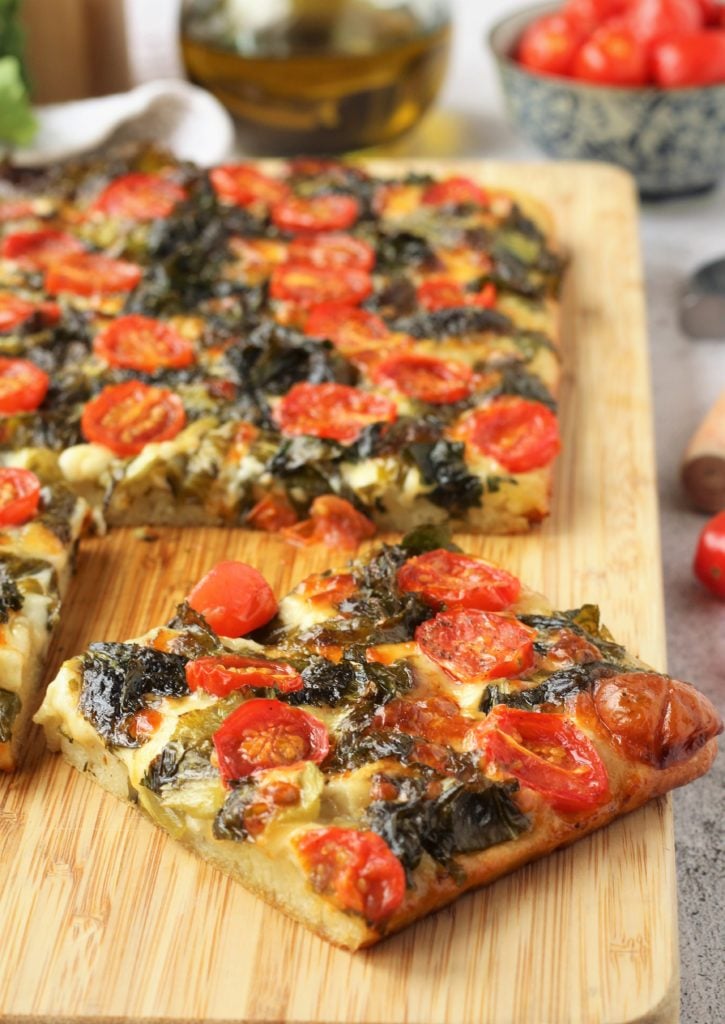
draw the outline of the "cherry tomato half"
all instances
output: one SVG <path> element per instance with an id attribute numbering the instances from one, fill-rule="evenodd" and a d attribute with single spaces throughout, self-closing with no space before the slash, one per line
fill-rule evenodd
<path id="1" fill-rule="evenodd" d="M 725 511 L 721 511 L 706 523 L 699 536 L 693 567 L 695 575 L 705 587 L 718 597 L 725 599 Z"/>
<path id="2" fill-rule="evenodd" d="M 48 375 L 28 359 L 0 357 L 0 415 L 9 415 L 34 411 L 40 406 L 46 396 L 50 382 Z"/>
<path id="3" fill-rule="evenodd" d="M 229 637 L 240 637 L 268 623 L 277 612 L 277 602 L 271 587 L 259 571 L 253 567 L 239 561 L 223 561 L 214 566 L 193 588 L 187 598 L 189 605 L 204 616 L 210 627 L 218 634 Z"/>
<path id="4" fill-rule="evenodd" d="M 4 527 L 9 526 L 22 525 L 34 516 L 37 511 L 39 503 L 41 486 L 38 477 L 32 472 L 26 469 L 10 467 L 2 467 L 0 471 L 0 526 Z"/>
<path id="5" fill-rule="evenodd" d="M 605 766 L 591 741 L 570 721 L 561 715 L 523 710 L 497 705 L 482 723 L 473 728 L 469 743 L 482 752 L 484 760 L 517 779 L 521 784 L 540 793 L 555 810 L 565 813 L 588 811 L 605 803 L 610 795 L 608 778 Z"/>
<path id="6" fill-rule="evenodd" d="M 82 253 L 84 248 L 80 241 L 66 232 L 54 229 L 40 229 L 28 231 L 20 231 L 9 234 L 3 240 L 0 255 L 4 258 L 20 261 L 34 267 L 47 267 L 57 260 L 75 254 Z"/>
<path id="7" fill-rule="evenodd" d="M 0 333 L 8 333 L 21 326 L 34 315 L 36 308 L 34 304 L 9 292 L 0 292 Z"/>
<path id="8" fill-rule="evenodd" d="M 637 86 L 645 84 L 649 77 L 649 56 L 646 47 L 625 22 L 615 22 L 598 27 L 586 40 L 576 54 L 572 68 L 572 75 L 579 80 L 602 84 L 622 86 Z"/>
<path id="9" fill-rule="evenodd" d="M 295 524 L 299 518 L 296 512 L 285 495 L 281 494 L 268 494 L 255 504 L 246 515 L 246 523 L 250 528 L 268 532 L 276 532 L 285 527 L 289 527 Z"/>
<path id="10" fill-rule="evenodd" d="M 349 502 L 332 494 L 317 497 L 312 504 L 310 517 L 281 531 L 285 539 L 298 546 L 304 546 L 314 543 L 323 543 L 332 548 L 355 549 L 362 540 L 375 536 L 376 526 Z"/>
<path id="11" fill-rule="evenodd" d="M 420 305 L 427 310 L 432 312 L 444 309 L 460 307 L 467 305 L 467 299 L 462 287 L 456 280 L 446 275 L 433 275 L 421 283 L 416 289 L 417 299 Z"/>
<path id="12" fill-rule="evenodd" d="M 243 207 L 258 204 L 265 207 L 269 207 L 286 199 L 290 193 L 289 186 L 283 181 L 270 177 L 248 164 L 222 165 L 211 170 L 209 176 L 215 191 L 220 198 L 229 203 Z"/>
<path id="13" fill-rule="evenodd" d="M 490 201 L 490 197 L 487 191 L 471 179 L 461 176 L 455 176 L 433 183 L 424 190 L 421 201 L 426 205 L 441 206 L 474 205 L 486 206 Z"/>
<path id="14" fill-rule="evenodd" d="M 455 359 L 444 359 L 428 354 L 403 351 L 377 363 L 372 370 L 373 380 L 378 384 L 391 386 L 403 394 L 420 401 L 435 404 L 447 404 L 459 401 L 469 396 L 472 386 L 473 372 L 467 364 Z"/>
<path id="15" fill-rule="evenodd" d="M 274 414 L 277 423 L 282 432 L 289 435 L 309 435 L 336 440 L 346 444 L 352 443 L 367 425 L 378 422 L 393 422 L 397 415 L 396 407 L 389 399 L 345 385 L 330 382 L 317 384 L 305 383 L 295 384 L 279 403 Z"/>
<path id="16" fill-rule="evenodd" d="M 485 611 L 500 611 L 509 607 L 517 601 L 521 588 L 520 580 L 503 569 L 466 554 L 438 548 L 407 560 L 397 572 L 398 587 L 405 592 L 418 592 L 432 607 L 462 607 L 475 608 Z"/>
<path id="17" fill-rule="evenodd" d="M 213 657 L 206 657 L 188 662 L 185 667 L 186 678 L 190 689 L 194 691 L 200 689 L 213 695 L 223 697 L 243 687 L 262 687 L 275 688 L 281 693 L 295 692 L 303 688 L 303 678 L 292 665 L 284 662 L 232 654 L 226 654 Z"/>
<path id="18" fill-rule="evenodd" d="M 294 841 L 314 890 L 330 898 L 341 909 L 361 914 L 371 924 L 380 923 L 397 910 L 403 902 L 406 882 L 404 868 L 382 838 L 372 831 L 363 832 L 336 827 L 310 829 Z"/>
<path id="19" fill-rule="evenodd" d="M 313 604 L 337 608 L 341 602 L 352 595 L 356 589 L 356 583 L 351 573 L 340 573 L 334 574 L 322 573 L 308 576 L 299 586 L 298 591 L 303 598 Z"/>
<path id="20" fill-rule="evenodd" d="M 357 201 L 353 196 L 338 194 L 328 194 L 305 198 L 291 196 L 275 205 L 271 210 L 272 221 L 280 229 L 291 233 L 343 231 L 353 226 L 359 217 L 360 209 Z"/>
<path id="21" fill-rule="evenodd" d="M 274 299 L 292 302 L 304 308 L 308 308 L 320 302 L 331 302 L 355 304 L 364 300 L 372 291 L 372 280 L 368 272 L 354 267 L 339 267 L 335 268 L 316 266 L 310 263 L 299 263 L 287 262 L 274 267 L 270 279 L 270 296 Z"/>
<path id="22" fill-rule="evenodd" d="M 309 336 L 328 339 L 350 360 L 365 365 L 373 361 L 379 354 L 410 346 L 412 342 L 409 337 L 398 332 L 392 333 L 380 316 L 348 304 L 334 303 L 323 303 L 312 307 L 305 324 L 305 333 Z"/>
<path id="23" fill-rule="evenodd" d="M 492 401 L 490 405 L 472 412 L 464 417 L 454 429 L 453 434 L 468 442 L 482 453 L 493 458 L 507 470 L 514 473 L 531 471 L 546 465 L 553 459 L 560 449 L 560 443 L 557 419 L 550 409 L 541 403 L 513 396 L 503 396 Z"/>
<path id="24" fill-rule="evenodd" d="M 725 30 L 708 30 L 681 37 L 667 38 L 659 41 L 654 47 L 652 55 L 653 74 L 656 83 L 662 87 L 672 88 L 725 83 Z"/>
<path id="25" fill-rule="evenodd" d="M 168 324 L 156 319 L 140 315 L 129 315 L 116 318 L 95 336 L 93 343 L 93 352 L 110 365 L 150 373 L 161 368 L 183 368 L 194 362 L 194 350 L 192 344 Z"/>
<path id="26" fill-rule="evenodd" d="M 329 735 L 323 722 L 300 708 L 292 707 L 272 699 L 253 699 L 241 705 L 227 717 L 220 728 L 212 737 L 217 754 L 221 777 L 229 783 L 265 769 L 292 765 L 307 761 L 319 764 L 324 760 L 330 749 Z"/>
<path id="27" fill-rule="evenodd" d="M 375 251 L 370 244 L 349 234 L 339 232 L 296 237 L 289 246 L 289 262 L 309 263 L 322 268 L 331 268 L 352 267 L 367 271 L 371 270 L 375 262 Z"/>
<path id="28" fill-rule="evenodd" d="M 49 293 L 54 294 L 66 292 L 87 297 L 109 293 L 126 292 L 133 290 L 143 277 L 141 267 L 128 261 L 112 259 L 98 253 L 76 253 L 52 263 L 47 269 L 45 277 L 45 287 Z"/>
<path id="29" fill-rule="evenodd" d="M 473 608 L 463 608 L 441 613 L 417 627 L 415 638 L 422 652 L 441 667 L 450 676 L 459 682 L 469 683 L 519 675 L 531 667 L 534 661 L 533 643 L 537 632 L 514 619 Z"/>
<path id="30" fill-rule="evenodd" d="M 561 76 L 570 75 L 575 56 L 582 40 L 581 30 L 569 19 L 559 12 L 538 18 L 526 27 L 518 47 L 518 60 L 525 67 L 537 73 Z"/>
<path id="31" fill-rule="evenodd" d="M 91 209 L 111 217 L 142 222 L 167 217 L 178 203 L 187 198 L 187 192 L 181 185 L 162 174 L 132 172 L 121 176 L 110 182 L 93 203 Z"/>
<path id="32" fill-rule="evenodd" d="M 87 441 L 104 445 L 120 457 L 137 455 L 148 443 L 165 441 L 175 437 L 185 425 L 186 418 L 183 404 L 179 396 L 167 389 L 150 386 L 140 381 L 133 380 L 106 387 L 85 405 L 81 419 L 81 433 Z"/>

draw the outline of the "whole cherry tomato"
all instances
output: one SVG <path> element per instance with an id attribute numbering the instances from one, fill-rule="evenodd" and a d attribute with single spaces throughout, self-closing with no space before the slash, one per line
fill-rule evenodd
<path id="1" fill-rule="evenodd" d="M 725 511 L 721 511 L 709 520 L 701 532 L 698 542 L 693 566 L 695 574 L 702 584 L 714 594 L 719 597 L 725 599 Z"/>
<path id="2" fill-rule="evenodd" d="M 518 57 L 520 63 L 531 70 L 546 74 L 563 76 L 570 75 L 574 59 L 582 39 L 581 32 L 571 21 L 561 14 L 551 14 L 537 19 L 526 28 L 519 44 Z"/>
<path id="3" fill-rule="evenodd" d="M 623 21 L 616 21 L 597 28 L 583 44 L 577 53 L 573 63 L 572 73 L 575 78 L 593 83 L 623 86 L 637 86 L 645 84 L 648 79 L 648 56 L 646 47 L 629 26 Z"/>
<path id="4" fill-rule="evenodd" d="M 253 567 L 238 561 L 225 561 L 217 564 L 194 586 L 187 598 L 189 605 L 204 616 L 211 628 L 221 635 L 229 637 L 240 637 L 265 624 L 272 619 L 277 610 L 277 601 L 271 588 L 260 572 Z"/>
<path id="5" fill-rule="evenodd" d="M 703 27 L 703 14 L 698 0 L 633 0 L 626 14 L 627 23 L 634 33 L 642 42 L 649 43 L 665 37 L 680 36 L 695 32 Z"/>
<path id="6" fill-rule="evenodd" d="M 4 467 L 0 469 L 0 526 L 22 525 L 35 515 L 39 505 L 41 488 L 39 479 L 34 473 L 24 468 Z"/>
<path id="7" fill-rule="evenodd" d="M 725 83 L 725 30 L 707 30 L 681 37 L 675 37 L 661 40 L 655 45 L 652 55 L 653 74 L 658 85 L 671 88 Z"/>
<path id="8" fill-rule="evenodd" d="M 584 33 L 592 32 L 597 27 L 613 17 L 623 13 L 629 5 L 630 0 L 568 0 L 561 13 L 573 24 L 577 26 Z"/>

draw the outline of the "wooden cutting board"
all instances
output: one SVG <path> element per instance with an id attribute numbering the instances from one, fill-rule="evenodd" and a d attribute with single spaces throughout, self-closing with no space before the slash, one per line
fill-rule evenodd
<path id="1" fill-rule="evenodd" d="M 131 808 L 122 805 L 45 750 L 38 736 L 23 771 L 0 781 L 0 1014 L 6 1022 L 181 1021 L 313 1022 L 319 1024 L 558 1024 L 676 1020 L 678 999 L 676 907 L 672 820 L 669 800 L 659 800 L 581 842 L 460 901 L 372 950 L 352 955 L 327 945 L 179 847 Z M 563 451 L 557 473 L 553 514 L 540 530 L 525 538 L 458 538 L 465 548 L 498 559 L 564 608 L 595 599 L 616 636 L 659 669 L 666 667 L 648 365 L 635 197 L 631 181 L 622 171 L 595 164 L 504 165 L 480 162 L 474 169 L 485 181 L 528 191 L 550 204 L 562 242 L 574 257 L 565 291 L 565 366 L 562 397 Z M 171 529 L 146 542 L 129 530 L 85 542 L 53 651 L 51 670 L 93 639 L 127 639 L 168 618 L 172 608 L 203 571 L 220 558 L 243 558 L 261 567 L 280 594 L 309 571 L 322 569 L 332 556 L 324 548 L 299 553 L 272 538 L 240 531 Z"/>

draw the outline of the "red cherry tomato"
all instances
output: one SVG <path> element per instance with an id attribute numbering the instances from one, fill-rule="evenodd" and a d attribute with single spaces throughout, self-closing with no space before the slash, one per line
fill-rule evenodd
<path id="1" fill-rule="evenodd" d="M 220 728 L 212 737 L 218 758 L 220 774 L 226 782 L 231 782 L 265 769 L 293 765 L 308 761 L 319 765 L 329 753 L 330 744 L 327 729 L 322 721 L 300 708 L 292 707 L 272 699 L 253 699 L 241 705 L 227 717 Z"/>
<path id="2" fill-rule="evenodd" d="M 534 72 L 551 75 L 566 76 L 570 74 L 575 56 L 581 42 L 581 31 L 562 14 L 552 14 L 540 17 L 527 26 L 520 41 L 518 49 L 518 59 L 521 64 Z"/>
<path id="3" fill-rule="evenodd" d="M 468 396 L 472 386 L 473 372 L 467 364 L 455 359 L 443 359 L 433 355 L 405 351 L 393 355 L 376 364 L 371 371 L 373 380 L 380 385 L 387 385 L 412 398 L 432 404 L 445 404 L 457 402 Z"/>
<path id="4" fill-rule="evenodd" d="M 124 260 L 111 259 L 98 253 L 78 253 L 52 263 L 46 271 L 45 282 L 46 290 L 52 294 L 65 292 L 89 297 L 111 293 L 132 291 L 142 279 L 142 270 L 138 265 Z"/>
<path id="5" fill-rule="evenodd" d="M 469 733 L 474 720 L 461 714 L 458 704 L 450 698 L 442 695 L 437 695 L 423 699 L 394 699 L 376 710 L 373 721 L 375 728 L 390 729 L 437 743 L 449 745 L 459 743 Z M 368 660 L 376 660 L 369 657 L 376 648 L 368 648 Z"/>
<path id="6" fill-rule="evenodd" d="M 664 39 L 655 44 L 652 54 L 653 75 L 657 84 L 663 87 L 672 88 L 725 83 L 725 31 L 719 30 L 703 31 L 679 38 Z"/>
<path id="7" fill-rule="evenodd" d="M 343 267 L 352 267 L 367 271 L 371 270 L 375 262 L 375 251 L 370 244 L 349 234 L 339 232 L 335 233 L 297 236 L 289 245 L 289 262 L 309 263 L 318 267 L 337 269 Z"/>
<path id="8" fill-rule="evenodd" d="M 417 628 L 415 638 L 422 652 L 441 667 L 450 676 L 458 682 L 470 683 L 520 675 L 532 666 L 534 659 L 533 642 L 536 632 L 514 619 L 477 609 L 462 608 L 454 611 L 440 613 Z"/>
<path id="9" fill-rule="evenodd" d="M 393 422 L 397 416 L 396 406 L 389 399 L 337 383 L 298 383 L 282 398 L 275 411 L 275 419 L 282 432 L 288 435 L 299 435 L 304 434 L 337 440 L 345 444 L 353 443 L 367 425 L 378 422 Z"/>
<path id="10" fill-rule="evenodd" d="M 167 389 L 150 386 L 140 381 L 132 380 L 121 384 L 108 386 L 86 404 L 81 417 L 81 433 L 87 441 L 103 445 L 118 455 L 124 457 L 136 455 L 149 443 L 168 440 L 176 436 L 185 425 L 185 413 L 183 404 L 179 396 Z"/>
<path id="11" fill-rule="evenodd" d="M 306 198 L 292 196 L 276 204 L 271 211 L 272 221 L 280 229 L 291 233 L 344 231 L 353 226 L 359 217 L 360 211 L 358 201 L 350 195 L 328 194 Z"/>
<path id="12" fill-rule="evenodd" d="M 390 917 L 403 903 L 406 882 L 404 869 L 382 838 L 373 832 L 363 832 L 336 827 L 310 829 L 294 841 L 313 888 L 318 892 L 328 897 L 341 909 L 360 914 L 371 924 L 377 924 Z"/>
<path id="13" fill-rule="evenodd" d="M 269 207 L 286 199 L 290 193 L 289 186 L 283 181 L 270 177 L 248 164 L 235 164 L 216 167 L 210 171 L 210 179 L 217 195 L 226 202 L 243 207 L 258 204 L 265 207 Z"/>
<path id="14" fill-rule="evenodd" d="M 475 608 L 485 611 L 501 611 L 516 603 L 522 586 L 517 578 L 503 569 L 466 554 L 437 549 L 409 559 L 397 572 L 397 585 L 403 592 L 418 592 L 426 602 L 437 608 L 444 605 L 448 608 L 461 607 Z"/>
<path id="15" fill-rule="evenodd" d="M 487 282 L 483 287 L 480 292 L 475 293 L 469 297 L 469 304 L 485 308 L 493 308 L 496 304 L 498 297 L 498 292 L 496 286 L 491 282 Z"/>
<path id="16" fill-rule="evenodd" d="M 606 768 L 591 741 L 570 721 L 561 715 L 521 710 L 497 705 L 484 721 L 472 729 L 470 745 L 481 750 L 484 760 L 506 774 L 513 776 L 523 785 L 540 793 L 555 810 L 565 813 L 589 811 L 605 803 L 611 796 Z"/>
<path id="17" fill-rule="evenodd" d="M 631 0 L 567 0 L 561 13 L 565 18 L 584 34 L 589 34 L 600 25 L 616 16 L 624 14 Z"/>
<path id="18" fill-rule="evenodd" d="M 507 470 L 513 473 L 526 472 L 545 466 L 553 459 L 560 449 L 560 441 L 556 416 L 543 404 L 514 396 L 504 396 L 494 400 L 490 405 L 474 411 L 463 418 L 453 432 L 454 436 L 461 438 L 485 455 L 495 459 Z"/>
<path id="19" fill-rule="evenodd" d="M 237 561 L 223 561 L 214 566 L 192 589 L 187 598 L 189 605 L 204 616 L 210 627 L 218 634 L 229 637 L 240 637 L 264 625 L 272 619 L 277 611 L 277 601 L 271 588 L 260 572 L 251 566 Z"/>
<path id="20" fill-rule="evenodd" d="M 704 586 L 717 596 L 725 599 L 725 511 L 721 511 L 709 520 L 701 532 L 698 541 L 693 568 L 696 576 Z"/>
<path id="21" fill-rule="evenodd" d="M 323 303 L 312 307 L 305 325 L 305 333 L 309 336 L 328 339 L 350 360 L 365 365 L 375 359 L 378 355 L 409 346 L 413 343 L 407 335 L 391 332 L 382 318 L 368 311 L 348 304 L 334 303 Z"/>
<path id="22" fill-rule="evenodd" d="M 40 229 L 28 231 L 20 231 L 9 234 L 3 240 L 0 254 L 3 258 L 20 261 L 34 267 L 47 267 L 55 261 L 77 253 L 82 253 L 84 248 L 78 239 L 66 232 L 53 229 Z"/>
<path id="23" fill-rule="evenodd" d="M 622 86 L 638 86 L 647 83 L 649 74 L 648 55 L 646 47 L 626 23 L 620 21 L 603 25 L 594 31 L 577 52 L 571 72 L 576 79 L 595 83 Z"/>
<path id="24" fill-rule="evenodd" d="M 632 0 L 626 15 L 627 22 L 636 37 L 646 44 L 668 37 L 687 35 L 702 28 L 704 16 L 697 0 Z"/>
<path id="25" fill-rule="evenodd" d="M 109 217 L 142 222 L 167 217 L 178 203 L 187 198 L 187 192 L 180 184 L 161 174 L 133 172 L 121 176 L 112 181 L 101 193 L 90 208 Z"/>
<path id="26" fill-rule="evenodd" d="M 28 469 L 4 467 L 0 469 L 0 527 L 23 525 L 37 513 L 40 497 L 40 482 L 37 476 Z"/>
<path id="27" fill-rule="evenodd" d="M 0 415 L 9 415 L 34 411 L 41 405 L 47 393 L 50 381 L 48 375 L 28 359 L 0 357 Z"/>
<path id="28" fill-rule="evenodd" d="M 455 176 L 434 183 L 427 187 L 423 193 L 421 201 L 426 205 L 441 206 L 474 205 L 487 206 L 490 201 L 489 193 L 475 182 L 468 178 L 461 176 Z"/>
<path id="29" fill-rule="evenodd" d="M 298 520 L 298 516 L 286 496 L 281 494 L 269 494 L 264 497 L 252 507 L 246 516 L 246 523 L 250 528 L 268 532 L 277 532 L 283 528 L 294 525 Z"/>
<path id="30" fill-rule="evenodd" d="M 704 25 L 711 27 L 719 26 L 725 17 L 725 7 L 720 0 L 697 0 L 699 6 L 701 10 Z"/>
<path id="31" fill-rule="evenodd" d="M 303 598 L 313 604 L 337 608 L 342 601 L 352 595 L 356 589 L 356 583 L 351 573 L 334 574 L 323 573 L 308 576 L 297 589 Z"/>
<path id="32" fill-rule="evenodd" d="M 431 312 L 443 309 L 467 306 L 467 297 L 459 283 L 455 280 L 445 275 L 436 275 L 429 277 L 416 288 L 417 300 L 422 307 Z"/>
<path id="33" fill-rule="evenodd" d="M 35 314 L 36 308 L 34 304 L 9 292 L 0 292 L 0 333 L 7 333 L 21 326 Z"/>
<path id="34" fill-rule="evenodd" d="M 223 697 L 243 687 L 260 687 L 275 688 L 281 693 L 296 692 L 304 687 L 302 676 L 288 663 L 233 654 L 226 654 L 220 656 L 203 658 L 188 662 L 185 667 L 186 678 L 190 689 L 194 691 L 199 689 L 216 696 Z"/>
<path id="35" fill-rule="evenodd" d="M 156 319 L 139 315 L 121 316 L 110 323 L 94 338 L 93 349 L 96 355 L 110 365 L 150 373 L 161 368 L 183 368 L 194 362 L 194 349 L 190 342 L 170 325 Z"/>
<path id="36" fill-rule="evenodd" d="M 325 268 L 308 263 L 296 263 L 288 262 L 276 266 L 271 273 L 269 291 L 271 298 L 284 301 L 290 301 L 304 308 L 308 308 L 321 302 L 331 302 L 355 304 L 364 300 L 372 291 L 372 281 L 368 272 L 354 267 Z"/>
<path id="37" fill-rule="evenodd" d="M 355 509 L 349 502 L 334 495 L 323 495 L 316 498 L 311 505 L 311 517 L 281 531 L 285 539 L 296 545 L 301 546 L 319 542 L 333 548 L 354 549 L 364 540 L 376 535 L 376 527 L 367 517 Z"/>

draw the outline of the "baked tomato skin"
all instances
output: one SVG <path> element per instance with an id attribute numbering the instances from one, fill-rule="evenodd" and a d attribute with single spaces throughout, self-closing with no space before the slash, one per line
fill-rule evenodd
<path id="1" fill-rule="evenodd" d="M 187 190 L 164 174 L 132 172 L 112 180 L 96 199 L 91 208 L 92 212 L 98 212 L 110 217 L 141 222 L 167 217 L 172 212 L 176 205 L 187 198 Z"/>
<path id="2" fill-rule="evenodd" d="M 437 609 L 443 606 L 449 609 L 463 607 L 495 612 L 508 608 L 517 601 L 521 588 L 520 580 L 505 570 L 466 554 L 436 549 L 408 559 L 397 572 L 397 584 L 401 591 L 419 593 L 426 602 Z"/>
<path id="3" fill-rule="evenodd" d="M 225 782 L 232 782 L 266 769 L 294 765 L 307 761 L 320 764 L 329 753 L 330 743 L 327 729 L 322 721 L 302 709 L 284 704 L 278 700 L 259 698 L 245 702 L 228 716 L 212 738 L 216 750 L 220 773 Z"/>
<path id="4" fill-rule="evenodd" d="M 557 419 L 548 407 L 538 402 L 514 396 L 504 396 L 493 400 L 490 404 L 467 415 L 453 428 L 453 435 L 470 444 L 481 453 L 494 459 L 507 470 L 515 473 L 532 471 L 549 464 L 560 450 L 560 440 Z"/>
<path id="5" fill-rule="evenodd" d="M 354 225 L 360 215 L 360 206 L 353 196 L 338 194 L 328 194 L 305 198 L 290 196 L 275 205 L 272 209 L 271 214 L 273 223 L 282 230 L 293 233 L 345 231 Z"/>
<path id="6" fill-rule="evenodd" d="M 185 425 L 186 418 L 183 404 L 179 396 L 167 389 L 152 387 L 140 381 L 132 380 L 119 384 L 106 387 L 85 405 L 81 419 L 81 432 L 86 441 L 103 445 L 121 457 L 135 456 L 149 443 L 169 440 L 176 436 Z"/>
<path id="7" fill-rule="evenodd" d="M 216 696 L 223 697 L 243 687 L 260 687 L 273 688 L 282 693 L 295 692 L 303 688 L 303 678 L 292 665 L 284 662 L 232 654 L 225 654 L 220 656 L 206 657 L 188 662 L 185 667 L 186 679 L 191 691 L 199 689 Z"/>
<path id="8" fill-rule="evenodd" d="M 407 396 L 422 402 L 433 404 L 447 404 L 457 402 L 467 397 L 472 390 L 473 372 L 468 365 L 456 359 L 444 359 L 433 355 L 403 351 L 380 361 L 372 368 L 372 377 L 377 384 L 389 386 Z"/>
<path id="9" fill-rule="evenodd" d="M 396 407 L 389 399 L 337 383 L 324 383 L 318 384 L 300 383 L 293 386 L 281 400 L 275 410 L 274 417 L 281 431 L 288 435 L 309 435 L 336 440 L 347 445 L 354 442 L 366 425 L 377 422 L 393 422 L 397 415 Z"/>
<path id="10" fill-rule="evenodd" d="M 353 266 L 332 268 L 319 266 L 309 263 L 286 262 L 275 266 L 270 277 L 269 292 L 271 299 L 291 302 L 305 309 L 322 302 L 348 303 L 354 305 L 363 301 L 372 292 L 372 280 L 368 272 Z"/>
<path id="11" fill-rule="evenodd" d="M 45 228 L 34 230 L 13 232 L 4 238 L 0 250 L 2 258 L 20 261 L 35 267 L 47 267 L 55 261 L 77 253 L 82 253 L 84 248 L 80 241 L 66 232 L 55 229 Z"/>
<path id="12" fill-rule="evenodd" d="M 320 268 L 335 269 L 348 266 L 370 272 L 375 262 L 375 251 L 370 244 L 349 234 L 341 232 L 297 236 L 289 245 L 289 262 L 309 263 Z"/>
<path id="13" fill-rule="evenodd" d="M 360 914 L 371 924 L 379 924 L 392 915 L 402 904 L 405 894 L 405 873 L 402 865 L 381 837 L 373 832 L 333 827 L 309 829 L 293 840 L 314 890 L 332 900 L 339 908 Z"/>
<path id="14" fill-rule="evenodd" d="M 1 467 L 0 472 L 0 527 L 23 525 L 36 514 L 39 505 L 41 485 L 37 476 L 27 469 L 11 467 Z"/>
<path id="15" fill-rule="evenodd" d="M 440 206 L 476 205 L 486 206 L 490 203 L 490 197 L 487 191 L 471 179 L 461 176 L 454 176 L 432 184 L 427 187 L 423 193 L 421 200 L 425 205 Z"/>
<path id="16" fill-rule="evenodd" d="M 226 202 L 243 207 L 257 204 L 268 207 L 283 201 L 290 195 L 290 188 L 284 181 L 270 177 L 248 164 L 230 164 L 216 167 L 209 172 L 211 183 L 218 197 Z"/>
<path id="17" fill-rule="evenodd" d="M 308 336 L 329 339 L 341 353 L 353 362 L 365 366 L 375 361 L 380 355 L 408 348 L 413 344 L 410 337 L 399 332 L 392 332 L 380 316 L 347 303 L 327 302 L 312 306 L 303 329 Z"/>
<path id="18" fill-rule="evenodd" d="M 106 294 L 132 291 L 139 283 L 143 275 L 141 267 L 128 261 L 109 258 L 99 253 L 89 253 L 81 252 L 59 259 L 48 266 L 45 277 L 45 288 L 50 294 L 69 293 L 86 297 Z"/>
<path id="19" fill-rule="evenodd" d="M 220 635 L 231 637 L 243 636 L 270 621 L 277 612 L 277 602 L 271 587 L 259 571 L 251 566 L 239 561 L 223 561 L 214 566 L 192 589 L 187 598 L 189 605 L 202 614 L 211 628 Z"/>
<path id="20" fill-rule="evenodd" d="M 655 82 L 662 87 L 674 88 L 725 83 L 725 30 L 708 30 L 681 37 L 666 38 L 658 42 L 652 53 L 653 74 Z"/>
<path id="21" fill-rule="evenodd" d="M 362 540 L 368 539 L 376 534 L 376 526 L 367 517 L 356 509 L 349 501 L 330 494 L 317 497 L 312 503 L 310 517 L 281 531 L 285 539 L 296 546 L 306 546 L 313 543 L 323 543 L 332 548 L 355 549 Z"/>
<path id="22" fill-rule="evenodd" d="M 110 323 L 97 334 L 93 341 L 93 352 L 110 365 L 148 373 L 164 368 L 181 368 L 191 365 L 195 358 L 193 345 L 170 325 L 150 317 L 139 315 L 120 316 Z"/>
<path id="23" fill-rule="evenodd" d="M 725 599 L 725 510 L 718 513 L 707 522 L 701 532 L 698 540 L 693 567 L 694 574 L 702 584 L 712 593 L 721 598 Z"/>
<path id="24" fill-rule="evenodd" d="M 46 373 L 29 360 L 18 358 L 0 357 L 0 416 L 34 411 L 41 405 L 48 391 L 50 380 Z"/>
<path id="25" fill-rule="evenodd" d="M 0 292 L 0 334 L 8 333 L 22 326 L 36 313 L 36 305 L 9 292 Z"/>
<path id="26" fill-rule="evenodd" d="M 439 665 L 448 676 L 460 683 L 478 683 L 498 678 L 518 676 L 527 671 L 534 663 L 533 643 L 537 633 L 514 618 L 473 608 L 461 608 L 440 613 L 418 626 L 415 633 L 415 638 L 422 653 Z"/>
<path id="27" fill-rule="evenodd" d="M 498 704 L 483 722 L 474 727 L 467 742 L 468 748 L 482 751 L 483 762 L 517 779 L 521 784 L 541 794 L 554 810 L 565 814 L 591 811 L 607 802 L 610 797 L 609 781 L 605 765 L 589 738 L 569 720 L 562 715 L 516 709 Z"/>
<path id="28" fill-rule="evenodd" d="M 432 275 L 420 284 L 416 290 L 417 298 L 420 305 L 429 312 L 433 312 L 444 309 L 462 307 L 467 304 L 466 296 L 460 283 L 447 275 Z"/>

